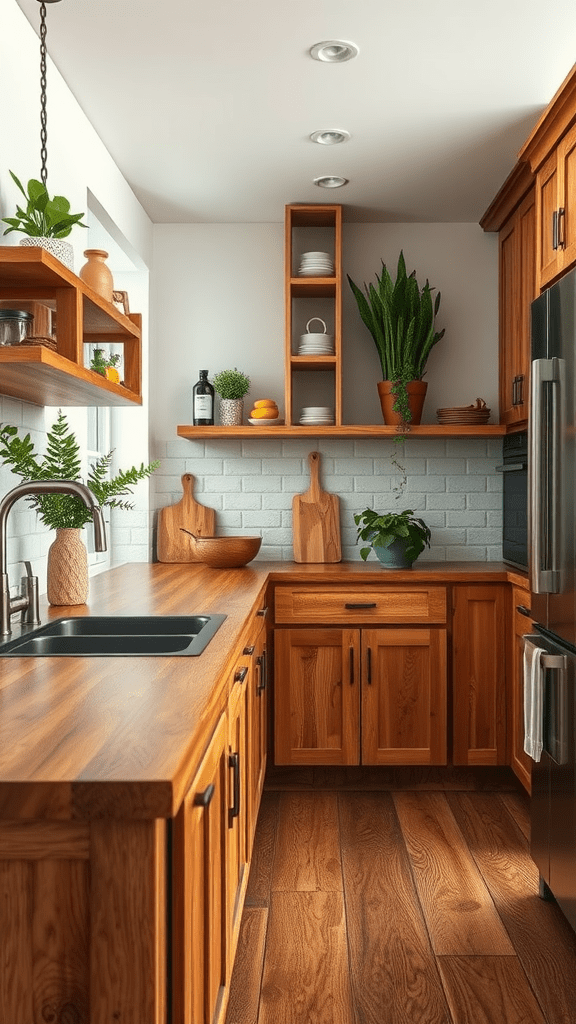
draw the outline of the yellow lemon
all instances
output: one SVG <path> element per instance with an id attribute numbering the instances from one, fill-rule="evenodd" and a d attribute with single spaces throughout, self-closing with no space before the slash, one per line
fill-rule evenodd
<path id="1" fill-rule="evenodd" d="M 273 407 L 261 407 L 255 408 L 251 411 L 250 416 L 251 418 L 260 419 L 272 419 L 278 417 L 278 411 L 277 407 L 271 408 Z"/>
<path id="2" fill-rule="evenodd" d="M 257 409 L 266 407 L 270 407 L 277 408 L 277 404 L 274 400 L 268 399 L 259 400 L 254 403 L 254 408 Z"/>

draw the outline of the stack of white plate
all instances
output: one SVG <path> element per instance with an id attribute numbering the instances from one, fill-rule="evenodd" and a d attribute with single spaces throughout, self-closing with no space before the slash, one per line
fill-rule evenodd
<path id="1" fill-rule="evenodd" d="M 333 258 L 329 253 L 323 252 L 306 252 L 301 255 L 298 273 L 301 276 L 334 276 L 335 271 Z"/>
<path id="2" fill-rule="evenodd" d="M 334 409 L 329 407 L 302 407 L 299 422 L 302 425 L 330 425 L 334 424 Z"/>
<path id="3" fill-rule="evenodd" d="M 325 336 L 326 340 L 322 342 L 314 341 L 301 341 L 298 351 L 298 355 L 334 355 L 335 351 L 333 341 L 329 336 Z"/>

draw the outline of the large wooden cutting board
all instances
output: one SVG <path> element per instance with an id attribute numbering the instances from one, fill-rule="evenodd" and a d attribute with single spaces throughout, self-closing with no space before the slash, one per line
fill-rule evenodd
<path id="1" fill-rule="evenodd" d="M 195 562 L 200 560 L 193 552 L 189 537 L 181 531 L 182 527 L 198 536 L 205 537 L 215 536 L 215 510 L 204 506 L 197 502 L 193 496 L 194 477 L 190 474 L 185 474 L 181 477 L 183 492 L 183 498 L 174 505 L 160 509 L 158 517 L 157 546 L 157 557 L 160 562 L 174 562 L 178 563 Z"/>
<path id="2" fill-rule="evenodd" d="M 339 497 L 321 489 L 319 481 L 320 452 L 311 452 L 308 457 L 311 481 L 308 491 L 293 497 L 293 545 L 295 561 L 303 563 L 322 563 L 339 562 L 341 558 L 341 548 L 339 510 Z"/>

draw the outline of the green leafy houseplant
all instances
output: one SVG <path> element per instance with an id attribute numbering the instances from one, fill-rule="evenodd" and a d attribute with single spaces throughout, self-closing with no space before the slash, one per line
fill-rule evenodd
<path id="1" fill-rule="evenodd" d="M 423 520 L 414 516 L 413 510 L 405 510 L 399 513 L 380 513 L 368 508 L 353 517 L 357 527 L 357 540 L 367 541 L 369 545 L 360 549 L 361 558 L 365 561 L 372 549 L 378 555 L 377 549 L 388 549 L 396 542 L 400 542 L 404 549 L 404 560 L 410 564 L 419 556 L 426 546 L 430 547 L 431 532 Z"/>
<path id="2" fill-rule="evenodd" d="M 392 390 L 395 397 L 393 408 L 399 414 L 403 425 L 409 423 L 412 417 L 408 404 L 406 386 L 409 382 L 422 380 L 428 358 L 432 349 L 444 335 L 445 330 L 435 331 L 435 318 L 440 305 L 441 295 L 438 291 L 433 303 L 432 290 L 427 279 L 423 288 L 417 283 L 415 270 L 408 276 L 402 250 L 398 260 L 396 279 L 394 282 L 383 260 L 381 274 L 376 276 L 377 285 L 364 283 L 364 292 L 347 276 L 358 305 L 361 318 L 371 334 L 377 349 L 384 380 L 393 382 Z"/>
<path id="3" fill-rule="evenodd" d="M 212 385 L 221 398 L 235 400 L 244 398 L 250 389 L 251 382 L 248 376 L 236 368 L 232 370 L 224 370 L 215 375 L 212 381 Z"/>
<path id="4" fill-rule="evenodd" d="M 0 423 L 0 458 L 25 482 L 52 479 L 64 479 L 84 482 L 80 474 L 81 466 L 79 446 L 64 414 L 60 410 L 57 420 L 47 434 L 46 452 L 43 458 L 37 455 L 29 434 L 22 438 L 18 437 L 18 429 L 14 426 Z M 98 459 L 90 469 L 85 482 L 95 495 L 101 507 L 115 508 L 127 510 L 133 508 L 133 504 L 124 500 L 137 482 L 147 477 L 160 465 L 159 461 L 122 471 L 111 479 L 107 478 L 113 451 Z M 40 521 L 52 529 L 77 529 L 92 521 L 92 514 L 77 496 L 65 495 L 30 495 L 27 499 L 31 507 L 37 511 Z"/>
<path id="5" fill-rule="evenodd" d="M 3 222 L 9 225 L 4 234 L 8 234 L 13 231 L 19 231 L 28 236 L 37 237 L 63 238 L 68 236 L 75 225 L 86 228 L 86 224 L 81 223 L 84 213 L 70 214 L 70 202 L 64 196 L 54 196 L 51 200 L 44 183 L 30 178 L 26 191 L 20 181 L 11 170 L 11 176 L 26 200 L 26 210 L 17 205 L 16 217 L 1 218 Z"/>

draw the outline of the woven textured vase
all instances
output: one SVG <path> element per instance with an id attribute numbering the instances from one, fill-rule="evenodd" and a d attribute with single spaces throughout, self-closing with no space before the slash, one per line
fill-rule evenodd
<path id="1" fill-rule="evenodd" d="M 243 399 L 226 399 L 222 398 L 220 404 L 220 417 L 221 425 L 228 426 L 238 426 L 242 425 L 243 415 L 243 408 L 244 404 Z"/>
<path id="2" fill-rule="evenodd" d="M 20 240 L 19 245 L 27 247 L 39 247 L 44 249 L 49 252 L 63 263 L 72 273 L 74 269 L 74 254 L 72 244 L 65 240 L 56 238 L 39 236 L 26 236 Z"/>
<path id="3" fill-rule="evenodd" d="M 56 606 L 85 604 L 88 596 L 88 567 L 87 550 L 81 538 L 81 530 L 72 528 L 56 529 L 56 538 L 49 549 L 47 569 L 47 594 L 49 603 Z"/>

